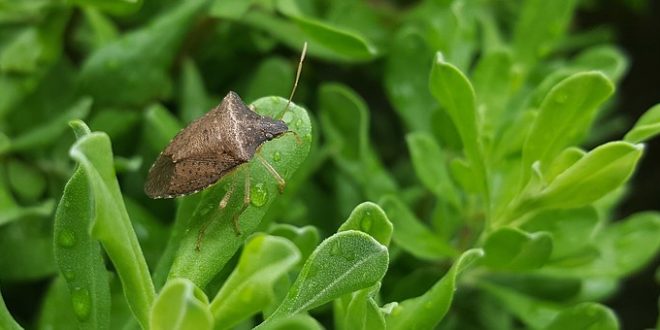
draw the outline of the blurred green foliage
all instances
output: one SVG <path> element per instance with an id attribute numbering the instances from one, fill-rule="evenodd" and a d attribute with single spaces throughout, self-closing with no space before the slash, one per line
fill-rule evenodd
<path id="1" fill-rule="evenodd" d="M 40 302 L 29 296 L 32 314 L 13 313 L 0 295 L 0 329 L 54 329 L 247 329 L 412 329 L 619 329 L 614 311 L 599 303 L 616 292 L 620 281 L 650 262 L 660 248 L 660 214 L 646 211 L 616 222 L 612 210 L 626 193 L 626 185 L 645 149 L 642 143 L 660 133 L 660 108 L 654 106 L 619 140 L 601 141 L 614 133 L 616 88 L 629 63 L 623 52 L 596 33 L 569 30 L 578 1 L 423 0 L 419 1 L 239 0 L 135 1 L 122 0 L 0 1 L 0 285 L 20 296 L 21 285 L 45 279 L 49 284 Z M 245 164 L 203 192 L 169 201 L 147 199 L 142 189 L 149 166 L 177 131 L 215 106 L 228 90 L 235 90 L 261 114 L 283 119 L 293 131 L 263 145 L 258 151 L 288 182 L 282 195 L 275 180 L 257 161 Z M 224 209 L 217 205 L 232 182 L 250 176 L 251 203 L 240 216 L 241 236 L 232 231 L 232 217 L 242 206 L 242 184 Z M 287 99 L 295 77 L 296 57 L 305 41 L 310 45 L 295 103 L 287 108 Z"/>

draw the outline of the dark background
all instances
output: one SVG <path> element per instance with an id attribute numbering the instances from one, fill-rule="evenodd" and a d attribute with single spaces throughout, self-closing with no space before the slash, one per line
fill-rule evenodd
<path id="1" fill-rule="evenodd" d="M 660 102 L 660 2 L 653 0 L 647 1 L 646 5 L 636 8 L 619 1 L 603 1 L 596 6 L 584 8 L 579 11 L 575 21 L 578 29 L 588 29 L 606 25 L 614 29 L 617 44 L 628 54 L 630 61 L 629 70 L 617 92 L 619 98 L 616 111 L 626 115 L 629 128 L 647 110 Z M 660 265 L 660 258 L 656 257 L 655 261 L 634 276 L 628 278 L 621 284 L 620 293 L 605 303 L 615 309 L 621 321 L 623 329 L 641 329 L 655 327 L 658 314 L 658 297 L 660 293 L 659 286 L 654 277 L 656 270 Z M 656 138 L 646 143 L 646 152 L 632 181 L 632 188 L 627 198 L 619 208 L 619 216 L 624 217 L 638 211 L 651 210 L 660 211 L 660 171 L 656 170 L 660 162 L 660 139 Z"/>

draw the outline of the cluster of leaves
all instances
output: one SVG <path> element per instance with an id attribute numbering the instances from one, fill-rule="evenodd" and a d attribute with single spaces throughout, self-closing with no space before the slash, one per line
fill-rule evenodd
<path id="1" fill-rule="evenodd" d="M 651 108 L 622 139 L 587 148 L 610 134 L 617 121 L 607 114 L 615 86 L 627 68 L 626 56 L 593 33 L 567 34 L 577 0 L 527 0 L 517 4 L 502 1 L 428 0 L 405 6 L 383 2 L 275 0 L 225 1 L 32 0 L 0 3 L 0 156 L 0 280 L 6 290 L 15 282 L 52 278 L 35 320 L 14 319 L 0 298 L 0 329 L 21 329 L 20 323 L 44 329 L 90 328 L 209 329 L 256 327 L 267 329 L 318 329 L 331 324 L 338 329 L 421 329 L 516 328 L 519 322 L 533 329 L 589 328 L 616 329 L 619 324 L 612 310 L 596 302 L 614 293 L 620 280 L 646 264 L 660 249 L 660 213 L 645 212 L 614 223 L 611 210 L 625 194 L 626 184 L 644 151 L 642 142 L 660 133 L 660 107 Z M 235 89 L 262 114 L 283 119 L 294 132 L 266 143 L 259 151 L 287 181 L 286 193 L 279 195 L 276 182 L 260 164 L 245 164 L 208 190 L 170 202 L 148 200 L 141 191 L 149 164 L 181 127 L 215 106 L 224 91 Z M 371 140 L 369 115 L 380 116 L 348 85 L 325 81 L 333 75 L 314 68 L 329 65 L 342 71 L 368 67 L 364 80 L 379 80 L 405 134 L 407 154 L 395 154 L 385 167 L 386 147 Z M 308 63 L 297 99 L 309 105 L 310 112 L 275 95 L 289 95 L 296 62 L 275 55 L 287 47 L 297 53 L 305 40 L 309 43 Z M 231 219 L 241 207 L 242 197 L 233 198 L 223 210 L 217 205 L 232 181 L 250 175 L 251 203 L 240 217 L 241 236 L 234 234 Z M 390 125 L 378 121 L 375 128 L 386 132 Z M 403 139 L 390 133 L 382 138 L 390 142 Z M 69 123 L 77 138 L 65 133 Z"/>

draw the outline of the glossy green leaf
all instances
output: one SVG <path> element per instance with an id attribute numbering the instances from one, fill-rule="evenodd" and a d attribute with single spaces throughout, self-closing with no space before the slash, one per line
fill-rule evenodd
<path id="1" fill-rule="evenodd" d="M 474 171 L 474 175 L 482 190 L 486 192 L 486 171 L 483 161 L 481 138 L 478 132 L 477 111 L 474 90 L 470 82 L 460 70 L 446 61 L 441 53 L 437 53 L 431 69 L 430 80 L 430 89 L 432 94 L 444 108 L 455 125 L 458 131 L 464 146 L 464 151 Z"/>
<path id="2" fill-rule="evenodd" d="M 534 208 L 575 208 L 584 206 L 597 200 L 622 185 L 631 175 L 642 153 L 642 146 L 618 141 L 601 145 L 588 153 L 573 165 L 560 174 L 545 188 L 525 201 L 521 207 L 522 211 Z"/>
<path id="3" fill-rule="evenodd" d="M 406 300 L 393 307 L 391 311 L 386 317 L 387 329 L 429 329 L 435 327 L 444 317 L 448 311 L 453 299 L 453 297 L 458 285 L 457 281 L 460 274 L 471 266 L 485 254 L 482 249 L 471 249 L 463 253 L 454 263 L 447 273 L 437 282 L 427 292 L 420 296 Z M 426 312 L 430 309 L 434 310 L 432 313 Z"/>
<path id="4" fill-rule="evenodd" d="M 417 132 L 409 133 L 406 137 L 407 144 L 411 154 L 411 159 L 417 176 L 422 183 L 440 199 L 448 202 L 455 207 L 460 207 L 461 203 L 461 197 L 459 192 L 452 182 L 449 173 L 447 156 L 431 135 L 427 133 Z"/>
<path id="5" fill-rule="evenodd" d="M 646 111 L 639 119 L 631 130 L 625 135 L 624 140 L 631 143 L 638 143 L 643 142 L 654 137 L 660 133 L 660 104 L 658 104 Z"/>
<path id="6" fill-rule="evenodd" d="M 348 230 L 336 234 L 323 241 L 308 259 L 289 291 L 285 299 L 275 312 L 270 316 L 267 322 L 303 312 L 326 303 L 345 294 L 374 285 L 384 276 L 388 266 L 388 255 L 387 248 L 368 235 L 358 231 Z"/>
<path id="7" fill-rule="evenodd" d="M 533 65 L 537 60 L 547 56 L 552 52 L 558 40 L 565 34 L 577 1 L 573 0 L 560 0 L 554 1 L 532 0 L 527 0 L 524 3 L 519 17 L 515 25 L 513 36 L 513 46 L 517 61 L 527 66 Z"/>
<path id="8" fill-rule="evenodd" d="M 185 1 L 159 17 L 144 28 L 131 32 L 95 51 L 91 56 L 87 58 L 82 68 L 79 86 L 83 92 L 91 95 L 98 104 L 143 105 L 150 101 L 168 96 L 172 88 L 168 71 L 175 57 L 175 53 L 183 39 L 188 28 L 193 22 L 197 14 L 207 1 L 201 0 Z"/>
<path id="9" fill-rule="evenodd" d="M 91 237 L 89 231 L 92 215 L 88 198 L 90 191 L 88 179 L 82 168 L 78 168 L 74 173 L 65 187 L 63 195 L 56 212 L 53 232 L 54 240 L 54 254 L 60 271 L 69 289 L 73 310 L 81 328 L 94 329 L 110 329 L 110 311 L 111 303 L 107 272 L 99 243 Z"/>
<path id="10" fill-rule="evenodd" d="M 392 224 L 383 210 L 377 204 L 370 202 L 365 202 L 355 207 L 346 221 L 339 227 L 338 232 L 349 230 L 354 230 L 361 231 L 368 234 L 383 245 L 388 246 L 391 240 L 393 228 Z"/>
<path id="11" fill-rule="evenodd" d="M 46 146 L 57 140 L 67 128 L 68 122 L 75 119 L 85 119 L 91 108 L 92 100 L 86 97 L 81 99 L 73 105 L 65 112 L 41 126 L 20 135 L 11 140 L 11 151 L 23 151 Z"/>
<path id="12" fill-rule="evenodd" d="M 257 160 L 240 166 L 228 179 L 205 191 L 199 204 L 188 222 L 188 227 L 182 239 L 171 269 L 169 277 L 184 277 L 190 279 L 200 287 L 204 287 L 235 253 L 249 235 L 257 230 L 259 224 L 273 201 L 279 195 L 276 181 Z M 306 110 L 292 103 L 282 118 L 297 135 L 286 134 L 262 145 L 258 152 L 266 159 L 281 159 L 270 163 L 286 181 L 290 179 L 307 156 L 311 142 L 311 125 Z M 276 118 L 286 106 L 287 100 L 277 97 L 266 97 L 253 102 L 258 113 Z M 243 180 L 246 173 L 250 175 L 251 203 L 238 219 L 242 234 L 236 235 L 232 223 L 233 214 L 240 209 L 243 198 Z M 224 183 L 234 179 L 238 180 L 237 187 L 229 204 L 224 211 L 218 208 L 218 204 L 225 192 L 226 187 Z M 207 225 L 203 239 L 198 243 L 199 231 L 202 225 Z M 277 153 L 280 157 L 272 157 Z"/>
<path id="13" fill-rule="evenodd" d="M 82 137 L 71 147 L 70 156 L 78 162 L 83 169 L 90 187 L 89 201 L 93 206 L 92 220 L 90 225 L 92 236 L 100 241 L 115 267 L 121 280 L 125 295 L 131 309 L 138 320 L 146 328 L 148 324 L 148 312 L 155 295 L 154 287 L 150 277 L 149 271 L 136 236 L 126 210 L 115 174 L 110 141 L 107 135 L 103 133 L 93 132 Z"/>
<path id="14" fill-rule="evenodd" d="M 574 60 L 573 65 L 582 70 L 598 70 L 604 73 L 611 81 L 618 82 L 623 77 L 629 65 L 626 56 L 621 49 L 608 45 L 603 45 L 590 48 L 578 55 Z"/>
<path id="15" fill-rule="evenodd" d="M 505 227 L 497 230 L 488 236 L 483 247 L 485 254 L 483 263 L 492 268 L 518 271 L 536 269 L 541 267 L 549 260 L 553 247 L 553 241 L 551 235 L 545 232 L 527 233 L 517 229 Z"/>
<path id="16" fill-rule="evenodd" d="M 177 279 L 169 280 L 154 302 L 150 312 L 150 329 L 157 330 L 185 330 L 183 329 L 198 330 L 213 329 L 213 319 L 209 307 L 208 299 L 202 290 L 197 287 L 191 282 L 185 279 Z"/>
<path id="17" fill-rule="evenodd" d="M 419 258 L 429 260 L 437 260 L 458 255 L 457 250 L 450 245 L 439 236 L 430 231 L 408 208 L 400 199 L 392 195 L 384 197 L 379 203 L 383 208 L 394 225 L 393 239 L 396 244 L 406 251 Z"/>
<path id="18" fill-rule="evenodd" d="M 270 303 L 275 301 L 274 284 L 300 261 L 301 255 L 296 246 L 286 239 L 280 237 L 261 234 L 253 235 L 245 246 L 238 264 L 211 303 L 210 309 L 216 323 L 216 329 L 226 329 L 231 328 L 241 321 L 264 309 Z"/>
<path id="19" fill-rule="evenodd" d="M 558 315 L 548 326 L 543 329 L 547 330 L 583 329 L 594 330 L 616 330 L 620 328 L 614 312 L 605 306 L 600 304 L 585 302 L 561 311 Z"/>
<path id="20" fill-rule="evenodd" d="M 534 161 L 540 161 L 542 165 L 547 164 L 565 148 L 575 144 L 586 134 L 593 120 L 599 106 L 612 94 L 614 87 L 607 77 L 599 72 L 585 72 L 575 74 L 555 85 L 544 99 L 539 110 L 539 114 L 532 127 L 523 148 L 523 165 L 526 172 Z"/>

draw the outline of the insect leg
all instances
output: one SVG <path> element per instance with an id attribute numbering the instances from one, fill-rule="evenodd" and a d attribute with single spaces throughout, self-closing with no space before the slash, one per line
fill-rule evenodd
<path id="1" fill-rule="evenodd" d="M 237 236 L 241 234 L 239 223 L 239 218 L 249 205 L 251 201 L 250 192 L 250 172 L 249 165 L 246 165 L 246 172 L 244 182 L 244 193 L 243 204 L 241 208 L 232 218 L 233 223 L 235 232 Z"/>
<path id="2" fill-rule="evenodd" d="M 280 193 L 283 193 L 285 186 L 286 186 L 286 182 L 281 176 L 272 166 L 267 160 L 263 158 L 260 154 L 256 153 L 255 155 L 260 162 L 277 182 L 278 184 L 278 188 Z"/>
<path id="3" fill-rule="evenodd" d="M 218 207 L 222 210 L 225 209 L 236 188 L 237 175 L 234 175 L 232 179 L 229 187 L 225 194 L 219 203 Z M 201 249 L 201 244 L 205 235 L 205 233 L 212 220 L 206 220 L 199 229 L 198 236 L 196 241 L 195 250 L 199 252 Z"/>

